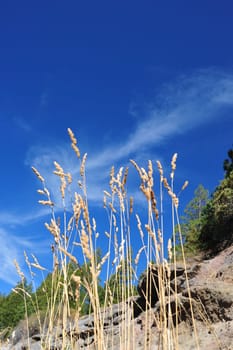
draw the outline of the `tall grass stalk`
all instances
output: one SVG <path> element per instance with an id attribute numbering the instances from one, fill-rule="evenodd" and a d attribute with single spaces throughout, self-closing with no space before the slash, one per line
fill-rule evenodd
<path id="1" fill-rule="evenodd" d="M 87 153 L 82 158 L 74 133 L 68 128 L 72 148 L 77 156 L 80 168 L 80 177 L 77 190 L 72 192 L 73 180 L 72 175 L 64 170 L 59 163 L 54 162 L 55 169 L 54 173 L 60 180 L 60 190 L 62 201 L 63 215 L 61 220 L 55 209 L 55 205 L 44 178 L 36 168 L 32 168 L 43 188 L 37 191 L 43 198 L 39 201 L 40 205 L 51 207 L 51 221 L 45 225 L 53 240 L 51 247 L 53 262 L 51 273 L 51 286 L 47 290 L 44 284 L 47 301 L 47 309 L 42 323 L 40 306 L 37 297 L 34 304 L 41 332 L 43 348 L 48 350 L 54 343 L 53 337 L 55 326 L 62 329 L 62 337 L 54 340 L 64 349 L 77 349 L 75 335 L 78 331 L 82 308 L 88 297 L 90 301 L 89 312 L 93 314 L 94 324 L 94 340 L 95 348 L 99 350 L 105 350 L 113 348 L 114 333 L 105 332 L 105 317 L 114 304 L 118 304 L 118 312 L 122 311 L 122 321 L 119 325 L 120 350 L 128 350 L 136 348 L 134 323 L 131 304 L 126 302 L 135 295 L 136 284 L 139 279 L 137 272 L 139 268 L 147 270 L 146 291 L 145 297 L 146 303 L 144 337 L 144 349 L 151 349 L 150 340 L 152 336 L 152 323 L 155 324 L 161 335 L 160 348 L 165 350 L 178 349 L 178 329 L 179 301 L 177 295 L 177 284 L 175 283 L 175 291 L 171 291 L 170 284 L 170 267 L 173 260 L 175 275 L 175 281 L 177 283 L 176 268 L 176 248 L 170 244 L 167 255 L 164 238 L 164 196 L 166 191 L 171 199 L 171 221 L 173 242 L 175 242 L 175 227 L 178 222 L 180 238 L 181 236 L 178 213 L 179 202 L 174 190 L 174 178 L 177 154 L 173 156 L 171 164 L 170 184 L 164 174 L 161 162 L 157 162 L 159 177 L 159 193 L 157 197 L 154 191 L 154 171 L 152 162 L 148 161 L 147 171 L 132 160 L 131 162 L 137 171 L 141 182 L 140 189 L 145 198 L 147 209 L 147 218 L 143 228 L 139 214 L 133 212 L 133 203 L 132 198 L 128 199 L 127 188 L 127 181 L 128 169 L 120 168 L 117 173 L 113 166 L 110 173 L 109 189 L 104 192 L 104 207 L 107 213 L 109 221 L 109 227 L 99 234 L 94 218 L 90 214 L 86 181 L 86 169 Z M 150 309 L 150 287 L 153 283 L 153 279 L 150 269 L 155 264 L 158 268 L 158 288 L 157 292 L 160 304 L 160 311 L 158 315 L 153 314 Z M 106 238 L 108 250 L 98 262 L 96 255 L 99 235 Z M 103 271 L 106 271 L 103 285 L 104 297 L 100 298 L 99 285 L 99 277 L 103 278 Z M 141 246 L 135 255 L 132 249 L 132 241 L 136 239 L 141 242 Z M 138 238 L 131 237 L 131 223 L 138 226 Z M 175 293 L 175 323 L 170 304 L 171 298 Z M 192 308 L 191 295 L 189 289 L 190 304 L 196 339 L 198 340 Z M 27 258 L 27 264 L 30 269 L 37 267 L 40 271 L 38 262 L 30 263 Z M 80 265 L 84 266 L 88 274 L 82 274 Z M 84 289 L 87 297 L 81 298 L 81 293 Z M 183 260 L 186 267 L 183 247 L 181 243 Z M 72 273 L 68 272 L 71 265 L 73 268 Z M 66 336 L 69 330 L 70 337 Z"/>

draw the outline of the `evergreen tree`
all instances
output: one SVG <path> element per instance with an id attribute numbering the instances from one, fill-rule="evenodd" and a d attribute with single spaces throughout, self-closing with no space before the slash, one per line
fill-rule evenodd
<path id="1" fill-rule="evenodd" d="M 118 303 L 129 298 L 130 297 L 136 294 L 136 289 L 134 285 L 133 284 L 133 275 L 132 256 L 132 252 L 130 249 L 128 255 L 126 259 L 122 260 L 117 268 L 116 272 L 111 275 L 106 285 L 105 286 L 105 290 L 107 287 L 107 293 L 110 297 L 111 298 L 113 303 Z"/>
<path id="2" fill-rule="evenodd" d="M 186 251 L 186 253 L 190 252 L 191 253 L 195 253 L 199 248 L 199 238 L 202 226 L 202 217 L 203 211 L 208 202 L 209 192 L 200 184 L 196 189 L 194 193 L 194 197 L 187 205 L 184 211 L 185 215 L 181 219 L 181 225 L 182 243 Z M 176 243 L 177 251 L 179 252 L 181 245 L 180 239 L 179 237 L 179 233 L 177 233 L 176 238 Z"/>
<path id="3" fill-rule="evenodd" d="M 225 176 L 226 178 L 229 177 L 229 176 L 233 169 L 233 149 L 229 149 L 231 150 L 228 150 L 228 159 L 225 159 L 223 164 L 223 168 L 225 172 Z"/>
<path id="4" fill-rule="evenodd" d="M 203 215 L 203 221 L 201 233 L 200 237 L 200 241 L 204 249 L 210 250 L 209 249 L 217 251 L 222 249 L 226 246 L 232 243 L 233 239 L 233 148 L 228 151 L 228 159 L 225 159 L 223 163 L 223 168 L 225 172 L 225 177 L 220 183 L 217 187 L 212 195 L 212 197 L 205 209 Z"/>
<path id="5" fill-rule="evenodd" d="M 32 296 L 32 286 L 28 285 L 25 280 L 24 283 L 20 282 L 16 285 L 14 289 L 6 296 L 1 295 L 0 300 L 0 330 L 3 330 L 7 328 L 12 329 L 17 325 L 20 320 L 25 318 L 25 317 L 30 315 L 33 311 Z"/>
<path id="6" fill-rule="evenodd" d="M 85 286 L 86 282 L 91 289 L 93 286 L 93 281 L 92 283 L 93 278 L 91 270 L 91 262 L 89 261 L 78 267 L 71 264 L 69 265 L 68 276 L 70 283 L 70 296 L 71 294 L 70 302 L 70 306 L 76 310 L 78 306 L 81 310 L 80 311 L 81 315 L 85 315 L 92 311 L 92 307 L 89 294 Z M 80 277 L 80 285 L 78 305 L 74 298 L 75 294 L 75 290 L 77 287 L 71 277 L 72 273 Z M 104 305 L 104 297 L 105 293 L 103 288 L 100 283 L 100 279 L 98 279 L 98 294 L 100 305 Z M 100 263 L 102 254 L 100 249 L 97 249 L 95 253 L 95 267 Z"/>
<path id="7" fill-rule="evenodd" d="M 205 209 L 203 213 L 203 220 L 201 233 L 200 238 L 201 243 L 205 249 L 212 249 L 217 250 L 222 249 L 226 246 L 232 243 L 233 239 L 233 172 L 232 170 L 226 178 L 222 180 L 220 184 L 213 193 L 212 198 Z"/>

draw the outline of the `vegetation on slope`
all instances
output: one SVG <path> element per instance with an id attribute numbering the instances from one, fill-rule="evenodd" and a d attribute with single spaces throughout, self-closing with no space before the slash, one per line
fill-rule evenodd
<path id="1" fill-rule="evenodd" d="M 233 148 L 228 151 L 229 159 L 226 159 L 223 164 L 223 168 L 225 172 L 225 177 L 216 188 L 209 199 L 208 191 L 201 185 L 195 190 L 194 197 L 188 204 L 185 209 L 185 215 L 181 219 L 181 225 L 182 239 L 186 254 L 194 255 L 199 251 L 204 252 L 208 251 L 214 253 L 224 248 L 228 245 L 232 244 L 233 240 Z M 179 253 L 181 249 L 178 236 L 176 243 L 176 248 Z"/>
<path id="2" fill-rule="evenodd" d="M 126 300 L 135 293 L 135 284 L 133 280 L 136 274 L 137 265 L 141 255 L 145 254 L 146 268 L 150 265 L 151 261 L 161 265 L 167 271 L 169 266 L 164 254 L 163 227 L 162 205 L 158 207 L 153 188 L 153 167 L 152 162 L 148 160 L 148 171 L 132 162 L 139 174 L 141 181 L 140 188 L 145 197 L 148 210 L 148 220 L 143 228 L 137 214 L 136 219 L 142 245 L 135 257 L 132 257 L 129 218 L 132 207 L 132 201 L 127 201 L 126 183 L 128 171 L 121 168 L 117 174 L 113 167 L 110 174 L 110 191 L 105 191 L 104 205 L 108 211 L 110 220 L 109 231 L 104 233 L 109 241 L 109 250 L 103 257 L 96 244 L 98 237 L 95 220 L 90 217 L 86 189 L 85 167 L 86 153 L 80 160 L 80 154 L 74 134 L 69 130 L 72 147 L 80 161 L 80 178 L 79 184 L 82 194 L 75 192 L 72 204 L 73 213 L 67 213 L 65 202 L 66 190 L 72 182 L 71 174 L 64 172 L 63 168 L 56 162 L 54 172 L 60 179 L 61 184 L 60 190 L 64 206 L 64 216 L 61 225 L 61 219 L 55 215 L 54 205 L 44 179 L 35 168 L 33 170 L 42 184 L 42 188 L 37 191 L 46 198 L 39 203 L 51 207 L 51 222 L 46 224 L 48 231 L 52 234 L 54 241 L 52 246 L 53 262 L 53 271 L 49 274 L 36 291 L 32 291 L 32 286 L 28 285 L 23 274 L 19 269 L 20 282 L 8 296 L 0 295 L 0 332 L 6 329 L 13 329 L 22 318 L 28 319 L 33 312 L 40 323 L 46 321 L 48 328 L 48 338 L 44 339 L 44 344 L 49 344 L 49 336 L 54 326 L 58 320 L 62 322 L 64 333 L 62 337 L 62 348 L 66 349 L 65 330 L 72 313 L 77 321 L 81 315 L 93 312 L 95 322 L 95 341 L 98 345 L 98 349 L 102 349 L 104 333 L 100 309 Z M 176 252 L 184 258 L 184 253 L 191 254 L 218 246 L 223 241 L 232 241 L 233 193 L 233 152 L 228 151 L 229 159 L 224 162 L 225 177 L 209 199 L 207 190 L 201 185 L 196 189 L 194 197 L 185 209 L 185 213 L 180 225 L 177 217 L 178 199 L 173 190 L 173 182 L 177 153 L 173 156 L 171 164 L 170 185 L 164 176 L 161 164 L 157 162 L 158 169 L 160 176 L 160 198 L 163 198 L 163 191 L 167 192 L 170 197 L 174 215 L 178 223 L 177 228 L 177 235 L 173 235 L 173 248 L 168 243 L 168 260 L 176 262 Z M 171 317 L 164 312 L 157 321 L 164 334 L 162 341 L 165 349 L 168 341 L 178 341 L 169 338 L 172 333 L 167 331 L 167 317 Z M 165 305 L 165 285 L 164 276 L 168 275 L 162 270 L 159 294 L 161 305 Z M 106 280 L 103 285 L 100 280 L 101 269 L 104 264 L 108 264 L 108 271 Z M 83 262 L 80 266 L 74 252 L 74 247 L 82 251 Z M 44 269 L 38 262 L 31 262 L 26 258 L 29 268 Z M 122 333 L 123 341 L 128 344 L 130 340 L 128 335 Z M 171 321 L 170 328 L 174 334 L 173 338 L 178 336 Z M 125 320 L 125 326 L 131 321 L 131 317 Z M 172 217 L 173 233 L 175 221 Z M 174 300 L 178 310 L 178 299 Z M 192 324 L 195 330 L 195 319 Z M 109 265 L 113 267 L 110 273 Z"/>

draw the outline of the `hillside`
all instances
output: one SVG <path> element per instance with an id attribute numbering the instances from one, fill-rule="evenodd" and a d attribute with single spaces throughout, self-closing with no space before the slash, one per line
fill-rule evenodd
<path id="1" fill-rule="evenodd" d="M 171 349 L 176 345 L 181 350 L 201 349 L 210 348 L 214 350 L 228 350 L 233 349 L 233 244 L 210 259 L 190 259 L 187 263 L 187 273 L 192 301 L 193 315 L 196 322 L 192 322 L 189 298 L 189 292 L 183 264 L 178 264 L 176 269 L 177 279 L 176 288 L 174 284 L 174 267 L 170 267 L 171 274 L 170 286 L 177 289 L 178 314 L 173 313 L 175 326 L 174 331 L 178 336 L 178 344 L 172 344 L 166 349 Z M 146 274 L 138 285 L 138 296 L 132 298 L 127 303 L 116 304 L 106 310 L 102 310 L 101 315 L 104 319 L 104 332 L 106 349 L 127 349 L 131 350 L 148 349 L 159 349 L 162 343 L 162 334 L 158 326 L 158 316 L 160 312 L 161 302 L 157 300 L 157 282 L 151 285 L 151 306 L 146 310 L 145 296 Z M 70 321 L 71 328 L 66 333 L 69 339 L 73 338 L 75 349 L 97 349 L 94 343 L 94 320 L 93 315 L 81 317 L 76 326 L 74 320 Z M 2 350 L 16 350 L 27 349 L 26 334 L 26 323 L 21 323 L 15 330 L 8 345 L 2 346 Z M 35 326 L 30 331 L 30 349 L 34 350 L 41 349 L 41 341 L 44 335 L 39 333 Z M 61 349 L 62 329 L 58 327 L 52 333 L 50 349 Z M 176 297 L 171 295 L 165 301 L 166 308 L 175 309 Z M 157 267 L 153 265 L 152 270 L 153 281 L 157 274 Z M 194 326 L 197 336 L 195 337 Z"/>

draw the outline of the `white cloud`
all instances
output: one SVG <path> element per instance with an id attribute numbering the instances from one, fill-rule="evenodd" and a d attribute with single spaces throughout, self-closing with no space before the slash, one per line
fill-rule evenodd
<path id="1" fill-rule="evenodd" d="M 95 200 L 100 198 L 107 182 L 103 183 L 108 175 L 110 168 L 113 164 L 117 166 L 121 163 L 126 164 L 131 157 L 140 158 L 140 154 L 150 153 L 150 148 L 158 146 L 167 139 L 173 136 L 186 133 L 196 127 L 221 117 L 221 112 L 224 107 L 233 107 L 233 74 L 219 71 L 212 69 L 200 70 L 189 76 L 181 76 L 176 81 L 162 87 L 160 94 L 155 97 L 155 101 L 150 104 L 145 115 L 141 115 L 141 119 L 137 119 L 127 140 L 122 140 L 121 144 L 108 144 L 108 146 L 96 153 L 94 149 L 91 149 L 87 160 L 87 172 L 89 188 L 89 199 Z M 52 165 L 54 160 L 58 160 L 66 171 L 70 171 L 78 176 L 78 171 L 79 167 L 76 159 L 71 157 L 72 151 L 63 145 L 52 149 L 39 147 L 30 149 L 28 163 L 37 167 L 42 174 L 47 180 L 48 184 L 58 198 L 58 183 L 52 173 Z"/>
<path id="2" fill-rule="evenodd" d="M 155 98 L 157 103 L 151 104 L 146 116 L 141 115 L 141 120 L 129 136 L 127 141 L 116 147 L 116 145 L 110 146 L 98 155 L 93 157 L 89 162 L 89 167 L 94 168 L 106 164 L 112 163 L 112 160 L 117 161 L 134 153 L 140 153 L 141 151 L 160 144 L 164 139 L 175 135 L 184 133 L 202 124 L 207 123 L 213 119 L 221 117 L 219 111 L 226 106 L 233 106 L 233 74 L 229 74 L 218 72 L 214 70 L 207 70 L 198 72 L 189 77 L 183 76 L 174 83 L 164 86 L 159 96 Z"/>
<path id="3" fill-rule="evenodd" d="M 0 244 L 1 248 L 0 261 L 0 280 L 4 281 L 13 286 L 20 280 L 19 274 L 18 276 L 14 263 L 14 260 L 16 260 L 20 266 L 24 265 L 23 253 L 26 248 L 32 251 L 33 246 L 32 242 L 24 238 L 16 236 L 2 228 L 0 228 Z"/>
<path id="4" fill-rule="evenodd" d="M 25 214 L 23 213 L 16 213 L 0 211 L 0 221 L 2 226 L 5 225 L 13 226 L 17 225 L 21 225 L 21 226 L 29 223 L 42 218 L 49 214 L 49 212 L 48 208 L 42 207 L 41 209 L 36 211 L 36 210 Z"/>

